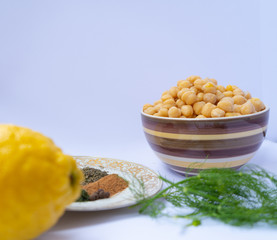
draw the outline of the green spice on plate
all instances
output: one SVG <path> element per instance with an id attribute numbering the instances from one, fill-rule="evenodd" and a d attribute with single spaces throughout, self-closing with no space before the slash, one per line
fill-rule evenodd
<path id="1" fill-rule="evenodd" d="M 85 202 L 90 200 L 90 197 L 88 193 L 83 189 L 82 189 L 80 197 L 75 201 L 78 202 Z"/>
<path id="2" fill-rule="evenodd" d="M 98 169 L 88 167 L 84 167 L 86 168 L 81 169 L 84 175 L 84 180 L 82 184 L 83 185 L 89 184 L 90 183 L 95 182 L 102 178 L 103 177 L 107 176 L 109 174 L 105 171 L 102 171 Z"/>

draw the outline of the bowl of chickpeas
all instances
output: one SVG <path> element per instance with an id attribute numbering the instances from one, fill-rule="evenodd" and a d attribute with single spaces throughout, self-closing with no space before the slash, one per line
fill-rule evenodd
<path id="1" fill-rule="evenodd" d="M 141 113 L 143 127 L 146 138 L 151 148 L 163 163 L 173 170 L 182 174 L 196 175 L 200 170 L 211 168 L 231 168 L 238 169 L 249 161 L 262 144 L 266 134 L 269 115 L 269 110 L 260 99 L 252 97 L 250 93 L 242 90 L 239 87 L 232 85 L 223 86 L 218 84 L 216 80 L 208 78 L 203 79 L 198 76 L 191 76 L 186 79 L 178 81 L 177 85 L 162 93 L 161 98 L 152 104 L 145 104 Z"/>

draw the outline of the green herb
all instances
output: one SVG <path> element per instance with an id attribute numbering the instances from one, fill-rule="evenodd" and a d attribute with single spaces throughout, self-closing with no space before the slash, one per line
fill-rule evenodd
<path id="1" fill-rule="evenodd" d="M 187 219 L 190 219 L 191 225 L 196 226 L 200 225 L 202 220 L 208 217 L 219 220 L 225 223 L 236 226 L 252 226 L 258 223 L 265 223 L 271 225 L 277 225 L 277 176 L 256 166 L 255 167 L 247 168 L 242 171 L 237 171 L 230 169 L 213 169 L 201 171 L 199 175 L 187 178 L 181 181 L 174 183 L 162 177 L 160 177 L 168 186 L 163 190 L 151 198 L 141 200 L 138 204 L 140 207 L 139 212 L 153 217 L 164 216 Z M 169 206 L 164 200 L 170 203 Z"/>
<path id="2" fill-rule="evenodd" d="M 95 182 L 102 178 L 103 177 L 107 176 L 109 174 L 105 171 L 102 171 L 98 169 L 87 167 L 86 167 L 82 169 L 82 171 L 84 175 L 84 183 L 83 181 L 82 185 L 85 185 L 89 183 Z"/>
<path id="3" fill-rule="evenodd" d="M 75 201 L 78 202 L 83 202 L 91 200 L 90 199 L 90 197 L 88 193 L 83 189 L 82 189 L 80 197 Z"/>

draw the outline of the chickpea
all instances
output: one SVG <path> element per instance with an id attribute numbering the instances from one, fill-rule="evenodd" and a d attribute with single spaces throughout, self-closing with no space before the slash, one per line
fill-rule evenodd
<path id="1" fill-rule="evenodd" d="M 187 118 L 185 116 L 181 115 L 180 118 Z"/>
<path id="2" fill-rule="evenodd" d="M 206 103 L 203 107 L 201 113 L 203 115 L 206 117 L 211 117 L 211 114 L 212 110 L 216 108 L 216 106 L 214 104 L 210 103 Z"/>
<path id="3" fill-rule="evenodd" d="M 170 93 L 168 92 L 170 91 L 164 91 L 162 94 L 162 96 Z"/>
<path id="4" fill-rule="evenodd" d="M 159 113 L 159 116 L 166 117 L 168 117 L 168 109 L 166 108 L 161 108 L 158 113 Z"/>
<path id="5" fill-rule="evenodd" d="M 227 98 L 227 97 L 222 99 L 218 102 L 217 107 L 225 111 L 226 112 L 233 112 L 234 108 L 234 100 L 231 98 Z"/>
<path id="6" fill-rule="evenodd" d="M 234 105 L 234 99 L 231 97 L 225 97 L 220 100 L 222 101 L 229 101 L 233 103 Z"/>
<path id="7" fill-rule="evenodd" d="M 169 94 L 174 98 L 178 97 L 177 96 L 177 94 L 179 90 L 177 87 L 171 87 L 169 91 Z"/>
<path id="8" fill-rule="evenodd" d="M 196 114 L 199 115 L 201 114 L 202 109 L 206 103 L 203 101 L 199 102 L 197 102 L 193 104 L 193 109 Z"/>
<path id="9" fill-rule="evenodd" d="M 165 101 L 164 100 L 163 106 L 164 108 L 168 108 L 168 109 L 176 105 L 175 101 L 173 100 L 175 99 L 169 99 Z"/>
<path id="10" fill-rule="evenodd" d="M 193 86 L 194 87 L 190 87 L 190 90 L 195 92 L 197 95 L 198 93 L 199 92 L 197 88 Z"/>
<path id="11" fill-rule="evenodd" d="M 254 105 L 255 109 L 257 112 L 262 110 L 265 109 L 265 105 L 264 104 L 259 98 L 251 98 L 250 100 L 253 105 Z"/>
<path id="12" fill-rule="evenodd" d="M 226 86 L 226 91 L 233 91 L 238 88 L 236 85 L 230 85 Z"/>
<path id="13" fill-rule="evenodd" d="M 151 115 L 155 114 L 156 112 L 155 108 L 153 107 L 149 107 L 143 111 L 146 112 L 144 113 Z"/>
<path id="14" fill-rule="evenodd" d="M 183 105 L 181 108 L 182 115 L 186 117 L 191 117 L 193 114 L 193 109 L 191 105 Z"/>
<path id="15" fill-rule="evenodd" d="M 247 100 L 246 98 L 241 95 L 236 95 L 232 98 L 234 99 L 234 103 L 240 105 L 244 104 Z"/>
<path id="16" fill-rule="evenodd" d="M 252 98 L 251 94 L 247 91 L 246 91 L 244 95 L 247 100 Z"/>
<path id="17" fill-rule="evenodd" d="M 183 94 L 184 93 L 188 91 L 190 91 L 190 89 L 188 88 L 185 88 L 181 89 L 177 94 L 177 96 L 180 100 L 181 98 L 181 97 Z"/>
<path id="18" fill-rule="evenodd" d="M 193 75 L 189 77 L 185 80 L 191 81 L 189 82 L 194 83 L 195 80 L 200 79 L 202 79 L 198 76 L 195 76 Z"/>
<path id="19" fill-rule="evenodd" d="M 234 108 L 233 112 L 236 113 L 240 113 L 241 111 L 241 105 L 235 104 L 234 103 Z"/>
<path id="20" fill-rule="evenodd" d="M 225 117 L 227 117 L 240 116 L 242 114 L 238 113 L 234 112 L 235 113 L 227 113 L 226 112 Z"/>
<path id="21" fill-rule="evenodd" d="M 204 93 L 201 92 L 197 94 L 197 101 L 202 101 L 204 96 Z"/>
<path id="22" fill-rule="evenodd" d="M 216 86 L 217 90 L 218 90 L 223 93 L 224 92 L 226 91 L 225 87 L 221 85 L 218 85 Z"/>
<path id="23" fill-rule="evenodd" d="M 194 81 L 194 85 L 198 90 L 202 90 L 202 87 L 209 81 L 206 79 L 198 79 Z"/>
<path id="24" fill-rule="evenodd" d="M 211 117 L 216 118 L 220 117 L 224 117 L 225 115 L 225 111 L 223 111 L 223 110 L 219 108 L 216 108 L 212 110 L 211 113 Z"/>
<path id="25" fill-rule="evenodd" d="M 204 93 L 211 93 L 215 94 L 217 90 L 215 85 L 211 82 L 206 83 L 205 85 L 203 85 L 202 89 Z"/>
<path id="26" fill-rule="evenodd" d="M 143 107 L 143 111 L 150 107 L 154 107 L 152 105 L 147 103 L 148 104 L 144 104 Z"/>
<path id="27" fill-rule="evenodd" d="M 197 101 L 197 97 L 195 93 L 196 92 L 190 91 L 185 92 L 181 97 L 181 100 L 188 105 L 191 105 Z"/>
<path id="28" fill-rule="evenodd" d="M 181 110 L 179 108 L 175 107 L 171 107 L 168 111 L 168 116 L 172 118 L 179 118 L 181 115 Z"/>
<path id="29" fill-rule="evenodd" d="M 254 105 L 252 104 L 250 100 L 247 101 L 247 102 L 242 105 L 241 106 L 241 114 L 244 115 L 251 114 L 256 112 Z"/>
<path id="30" fill-rule="evenodd" d="M 180 85 L 183 80 L 184 82 L 183 78 L 182 80 L 177 81 L 177 86 L 179 86 Z"/>
<path id="31" fill-rule="evenodd" d="M 154 116 L 160 116 L 160 114 L 159 113 L 155 113 L 155 114 L 152 115 Z"/>
<path id="32" fill-rule="evenodd" d="M 185 103 L 180 99 L 179 98 L 176 102 L 177 107 L 181 108 L 184 104 L 185 106 Z"/>
<path id="33" fill-rule="evenodd" d="M 167 94 L 161 97 L 162 102 L 165 102 L 166 100 L 173 99 L 174 101 L 174 98 L 169 94 Z"/>
<path id="34" fill-rule="evenodd" d="M 160 99 L 154 102 L 154 106 L 158 105 L 158 104 L 162 103 L 162 100 Z"/>
<path id="35" fill-rule="evenodd" d="M 222 93 L 226 96 L 224 97 L 233 97 L 233 95 L 234 95 L 232 91 L 226 91 Z"/>
<path id="36" fill-rule="evenodd" d="M 207 118 L 203 115 L 198 115 L 196 118 L 198 119 L 205 118 Z"/>
<path id="37" fill-rule="evenodd" d="M 215 85 L 217 85 L 217 80 L 212 78 L 210 78 L 209 81 L 210 81 Z"/>
<path id="38" fill-rule="evenodd" d="M 162 96 L 161 99 L 164 103 L 166 100 L 173 99 L 173 98 L 170 94 L 166 94 Z"/>
<path id="39" fill-rule="evenodd" d="M 237 88 L 233 90 L 233 94 L 235 95 L 239 95 L 244 96 L 245 95 L 243 91 L 239 88 Z"/>
<path id="40" fill-rule="evenodd" d="M 163 106 L 163 104 L 161 103 L 157 104 L 154 106 L 154 109 L 158 112 Z"/>
<path id="41" fill-rule="evenodd" d="M 215 94 L 209 93 L 205 93 L 203 97 L 203 99 L 206 103 L 209 102 L 213 104 L 215 104 L 217 102 L 217 98 Z"/>
<path id="42" fill-rule="evenodd" d="M 231 86 L 233 85 L 227 85 L 226 87 L 226 91 L 233 91 L 235 89 Z"/>
<path id="43" fill-rule="evenodd" d="M 218 100 L 220 100 L 226 96 L 219 90 L 217 90 L 216 96 Z"/>
<path id="44" fill-rule="evenodd" d="M 187 102 L 185 101 L 187 96 L 192 93 L 194 92 L 192 91 L 188 90 L 190 91 L 185 91 L 181 94 L 180 95 L 180 99 L 185 103 Z"/>
<path id="45" fill-rule="evenodd" d="M 177 85 L 180 89 L 185 88 L 189 88 L 193 85 L 192 84 L 190 81 L 186 80 L 182 80 L 178 82 Z"/>

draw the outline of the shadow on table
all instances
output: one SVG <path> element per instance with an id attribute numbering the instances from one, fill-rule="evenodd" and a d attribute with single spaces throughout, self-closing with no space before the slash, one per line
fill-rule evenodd
<path id="1" fill-rule="evenodd" d="M 52 231 L 57 231 L 75 228 L 87 226 L 91 225 L 95 225 L 103 223 L 106 223 L 110 221 L 116 221 L 122 219 L 130 218 L 136 216 L 138 216 L 138 209 L 136 208 L 121 208 L 123 209 L 108 210 L 102 211 L 80 212 L 68 211 L 62 216 L 58 222 L 51 230 Z"/>
<path id="2" fill-rule="evenodd" d="M 34 240 L 50 240 L 48 239 L 57 240 L 68 240 L 69 238 L 68 234 L 66 234 L 62 232 L 47 232 L 43 234 Z"/>

